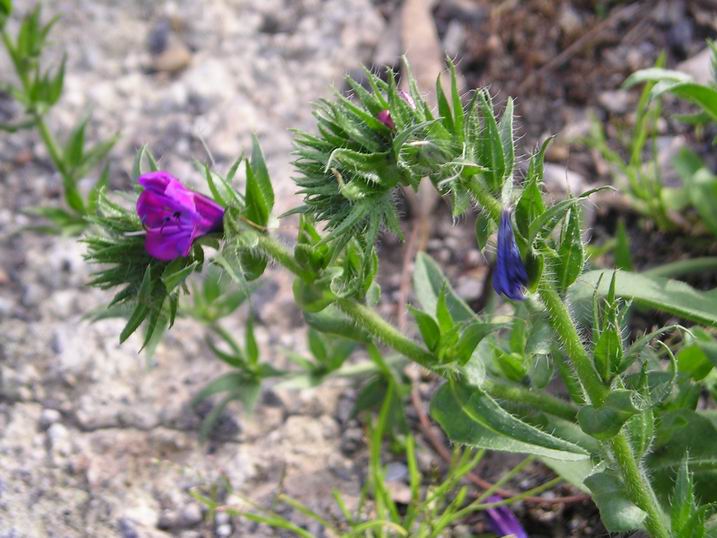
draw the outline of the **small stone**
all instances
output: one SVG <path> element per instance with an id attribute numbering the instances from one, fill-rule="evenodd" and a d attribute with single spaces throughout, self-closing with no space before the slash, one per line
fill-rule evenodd
<path id="1" fill-rule="evenodd" d="M 191 503 L 184 507 L 181 513 L 180 519 L 182 526 L 189 527 L 199 524 L 202 520 L 202 511 L 200 505 L 196 503 Z"/>
<path id="2" fill-rule="evenodd" d="M 622 90 L 603 91 L 598 97 L 598 103 L 611 113 L 622 114 L 628 110 L 630 103 L 630 97 L 629 92 Z"/>
<path id="3" fill-rule="evenodd" d="M 388 481 L 401 481 L 405 479 L 408 475 L 408 470 L 405 464 L 398 462 L 391 462 L 386 466 L 385 473 L 385 479 Z"/>
<path id="4" fill-rule="evenodd" d="M 225 512 L 217 512 L 215 516 L 215 521 L 217 526 L 225 525 L 230 523 L 231 517 Z M 229 505 L 234 505 L 235 503 L 230 502 L 230 499 L 227 499 Z M 240 503 L 236 503 L 237 506 Z"/>
<path id="5" fill-rule="evenodd" d="M 140 538 L 139 535 L 131 521 L 125 518 L 120 518 L 117 523 L 118 530 L 121 538 Z"/>
<path id="6" fill-rule="evenodd" d="M 456 57 L 462 52 L 466 37 L 466 27 L 461 23 L 455 20 L 450 22 L 443 39 L 443 48 L 446 55 L 450 57 Z"/>
<path id="7" fill-rule="evenodd" d="M 457 283 L 456 290 L 457 295 L 468 302 L 479 298 L 483 291 L 483 282 L 471 276 L 460 277 Z"/>
<path id="8" fill-rule="evenodd" d="M 545 163 L 544 168 L 544 180 L 546 185 L 549 190 L 560 192 L 570 192 L 574 194 L 578 194 L 584 191 L 585 184 L 585 180 L 583 176 L 573 171 L 568 170 L 565 166 L 550 163 Z"/>
<path id="9" fill-rule="evenodd" d="M 583 22 L 580 16 L 575 9 L 570 3 L 563 3 L 561 11 L 558 18 L 558 24 L 563 33 L 566 37 L 571 38 L 579 32 L 583 30 Z"/>
<path id="10" fill-rule="evenodd" d="M 40 417 L 39 424 L 42 430 L 46 430 L 52 425 L 60 421 L 62 417 L 60 412 L 55 409 L 48 408 L 43 410 Z"/>
<path id="11" fill-rule="evenodd" d="M 175 511 L 171 510 L 164 510 L 161 514 L 158 521 L 157 526 L 160 530 L 170 530 L 179 527 L 180 516 Z"/>
<path id="12" fill-rule="evenodd" d="M 232 528 L 230 524 L 222 524 L 224 525 L 220 525 L 216 528 L 216 532 L 217 536 L 222 537 L 226 537 L 230 536 L 232 532 Z"/>

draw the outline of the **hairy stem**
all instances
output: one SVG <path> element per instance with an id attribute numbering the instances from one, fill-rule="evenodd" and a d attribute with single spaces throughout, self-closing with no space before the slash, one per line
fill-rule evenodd
<path id="1" fill-rule="evenodd" d="M 622 472 L 623 479 L 627 488 L 629 497 L 639 507 L 647 513 L 645 524 L 646 529 L 653 538 L 670 538 L 670 533 L 666 525 L 664 516 L 654 492 L 647 477 L 641 469 L 625 434 L 620 433 L 610 441 L 612 452 Z"/>
<path id="2" fill-rule="evenodd" d="M 264 234 L 257 234 L 258 240 L 258 245 L 264 252 L 278 263 L 297 276 L 306 280 L 310 278 L 309 273 L 299 264 L 288 250 L 275 239 L 268 235 Z"/>
<path id="3" fill-rule="evenodd" d="M 589 397 L 591 403 L 597 406 L 602 404 L 608 392 L 608 388 L 604 386 L 588 355 L 566 306 L 553 286 L 548 282 L 548 278 L 544 275 L 538 289 L 539 294 L 548 312 L 551 325 L 563 343 L 567 354 L 574 366 L 580 381 Z"/>
<path id="4" fill-rule="evenodd" d="M 577 408 L 572 404 L 544 392 L 538 392 L 532 391 L 520 386 L 497 382 L 490 380 L 484 380 L 482 388 L 495 398 L 523 404 L 546 413 L 571 421 L 576 421 Z"/>

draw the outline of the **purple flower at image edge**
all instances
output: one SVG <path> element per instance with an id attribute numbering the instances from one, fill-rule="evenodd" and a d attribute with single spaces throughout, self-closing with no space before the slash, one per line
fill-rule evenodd
<path id="1" fill-rule="evenodd" d="M 528 282 L 527 270 L 521 258 L 515 239 L 512 227 L 510 211 L 504 209 L 498 231 L 496 264 L 493 276 L 493 286 L 496 292 L 514 300 L 524 300 L 524 290 Z"/>
<path id="2" fill-rule="evenodd" d="M 188 189 L 176 178 L 163 170 L 140 175 L 137 182 L 145 188 L 137 200 L 136 211 L 146 232 L 145 241 L 145 249 L 150 256 L 161 261 L 168 261 L 189 255 L 194 239 L 221 229 L 224 213 L 224 209 L 206 196 Z"/>
<path id="3" fill-rule="evenodd" d="M 528 535 L 515 515 L 507 506 L 498 506 L 500 507 L 488 508 L 486 511 L 491 529 L 496 534 L 500 537 L 528 538 Z M 504 500 L 498 496 L 491 496 L 486 499 L 486 503 L 495 503 Z"/>

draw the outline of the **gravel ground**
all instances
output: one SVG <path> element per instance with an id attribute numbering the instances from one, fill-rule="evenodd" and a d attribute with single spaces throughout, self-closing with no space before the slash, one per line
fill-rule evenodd
<path id="1" fill-rule="evenodd" d="M 72 239 L 44 237 L 22 229 L 33 222 L 20 211 L 60 200 L 59 178 L 53 174 L 44 149 L 30 133 L 0 137 L 0 467 L 0 537 L 67 537 L 252 536 L 275 535 L 226 517 L 204 523 L 202 508 L 187 494 L 192 487 L 206 488 L 227 478 L 236 491 L 264 504 L 280 488 L 323 512 L 331 509 L 333 487 L 355 497 L 360 483 L 352 453 L 361 446 L 362 431 L 348 417 L 351 403 L 340 396 L 345 388 L 337 382 L 309 392 L 267 390 L 253 418 L 232 409 L 221 421 L 219 438 L 202 446 L 196 433 L 201 417 L 188 406 L 193 393 L 224 369 L 203 347 L 201 327 L 181 319 L 150 362 L 137 352 L 141 344 L 136 337 L 119 347 L 120 319 L 89 324 L 82 316 L 107 301 L 107 295 L 84 287 L 90 270 L 82 260 L 82 246 Z M 249 148 L 251 132 L 260 137 L 275 184 L 279 213 L 296 204 L 290 173 L 290 127 L 311 128 L 310 104 L 369 58 L 386 24 L 369 0 L 223 0 L 171 2 L 65 0 L 46 3 L 46 15 L 62 15 L 52 35 L 54 54 L 69 53 L 65 94 L 50 123 L 62 132 L 90 111 L 93 137 L 122 133 L 111 166 L 113 187 L 128 187 L 133 151 L 148 142 L 166 168 L 195 186 L 201 183 L 192 168 L 192 158 L 206 159 L 205 142 L 220 169 Z M 305 338 L 280 276 L 270 272 L 268 289 L 255 304 L 261 322 L 256 331 L 265 357 L 280 359 L 283 348 L 301 349 Z M 14 107 L 0 99 L 0 113 L 12 115 Z M 0 60 L 2 79 L 11 69 L 4 55 Z M 20 13 L 31 6 L 30 0 L 15 1 Z M 238 331 L 245 312 L 233 319 Z M 226 501 L 242 503 L 238 495 Z"/>

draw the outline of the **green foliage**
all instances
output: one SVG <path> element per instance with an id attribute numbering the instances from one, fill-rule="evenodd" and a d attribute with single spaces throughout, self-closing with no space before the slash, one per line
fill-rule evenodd
<path id="1" fill-rule="evenodd" d="M 61 176 L 65 201 L 69 209 L 57 208 L 36 208 L 32 211 L 48 223 L 34 228 L 44 232 L 76 235 L 83 231 L 88 223 L 87 217 L 94 212 L 98 193 L 107 183 L 108 171 L 106 167 L 85 197 L 81 193 L 77 183 L 104 161 L 117 140 L 116 135 L 87 148 L 85 132 L 87 120 L 82 120 L 68 136 L 63 148 L 45 123 L 45 116 L 60 100 L 64 85 L 66 56 L 55 69 L 43 68 L 40 60 L 50 32 L 57 21 L 57 16 L 46 23 L 42 21 L 40 4 L 22 19 L 15 40 L 3 29 L 5 20 L 12 10 L 11 0 L 0 0 L 0 34 L 5 49 L 11 61 L 20 84 L 16 86 L 8 83 L 9 93 L 24 107 L 25 117 L 15 124 L 0 124 L 0 131 L 12 132 L 31 127 L 36 128 L 53 164 Z"/>
<path id="2" fill-rule="evenodd" d="M 219 394 L 223 395 L 203 419 L 200 431 L 201 438 L 206 440 L 211 434 L 227 405 L 233 401 L 240 401 L 247 412 L 252 412 L 260 395 L 262 381 L 267 378 L 284 376 L 285 372 L 278 370 L 269 364 L 260 362 L 259 352 L 254 333 L 252 317 L 248 317 L 245 328 L 244 349 L 240 346 L 232 336 L 218 324 L 209 325 L 212 334 L 220 339 L 225 349 L 220 348 L 211 338 L 207 338 L 207 345 L 215 356 L 233 369 L 229 372 L 222 375 L 210 382 L 197 393 L 192 400 L 192 405 L 195 406 L 210 397 Z"/>
<path id="3" fill-rule="evenodd" d="M 593 500 L 597 505 L 600 511 L 601 519 L 607 530 L 611 532 L 628 532 L 642 527 L 647 514 L 632 502 L 625 492 L 625 485 L 618 476 L 608 471 L 602 471 L 585 478 L 585 484 L 591 491 Z"/>
<path id="4" fill-rule="evenodd" d="M 711 326 L 717 326 L 717 290 L 699 291 L 682 282 L 665 278 L 625 272 L 616 272 L 615 287 L 616 296 L 631 300 L 638 305 L 669 313 L 684 319 Z M 590 311 L 584 305 L 589 304 L 595 288 L 600 296 L 606 296 L 610 290 L 606 275 L 607 271 L 596 270 L 584 273 L 571 288 L 569 294 L 572 302 L 578 311 Z"/>

